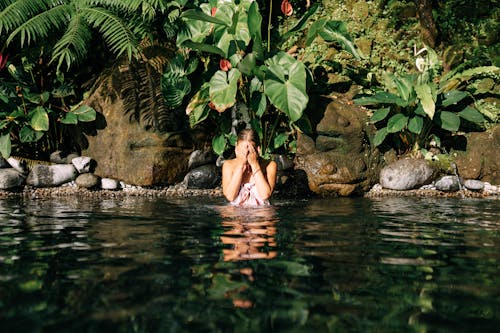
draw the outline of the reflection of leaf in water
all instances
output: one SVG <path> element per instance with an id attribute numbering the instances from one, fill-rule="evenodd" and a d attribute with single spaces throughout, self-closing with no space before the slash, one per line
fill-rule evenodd
<path id="1" fill-rule="evenodd" d="M 306 265 L 296 262 L 281 260 L 277 260 L 279 261 L 274 261 L 269 263 L 269 266 L 274 267 L 280 269 L 284 269 L 286 273 L 292 276 L 309 276 L 310 274 L 310 266 Z"/>
<path id="2" fill-rule="evenodd" d="M 43 282 L 39 280 L 31 280 L 19 284 L 19 287 L 22 291 L 27 292 L 31 292 L 42 289 L 43 283 Z"/>
<path id="3" fill-rule="evenodd" d="M 229 274 L 216 274 L 212 281 L 212 285 L 208 292 L 210 298 L 220 299 L 221 298 L 226 298 L 230 294 L 237 294 L 238 292 L 249 288 L 248 284 L 244 282 L 236 282 L 231 280 Z"/>

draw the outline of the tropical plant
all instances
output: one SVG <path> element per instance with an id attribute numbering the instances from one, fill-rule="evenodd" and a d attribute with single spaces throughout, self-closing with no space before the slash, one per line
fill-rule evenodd
<path id="1" fill-rule="evenodd" d="M 466 89 L 471 78 L 499 74 L 499 70 L 496 66 L 480 67 L 474 68 L 460 72 L 453 71 L 443 76 L 441 72 L 442 68 L 436 53 L 430 47 L 420 51 L 427 53 L 425 57 L 418 57 L 416 62 L 419 73 L 388 74 L 384 89 L 378 89 L 367 95 L 358 97 L 353 101 L 357 104 L 377 107 L 370 119 L 378 128 L 373 140 L 372 145 L 378 146 L 385 142 L 389 141 L 403 152 L 414 149 L 424 148 L 432 140 L 439 145 L 442 137 L 455 133 L 461 129 L 467 129 L 467 125 L 480 126 L 485 122 L 485 117 L 474 105 L 477 96 L 484 91 Z"/>
<path id="2" fill-rule="evenodd" d="M 285 152 L 293 152 L 295 144 L 294 140 L 296 131 L 307 128 L 307 120 L 303 114 L 308 103 L 307 84 L 311 74 L 303 63 L 283 50 L 285 44 L 291 36 L 305 30 L 308 19 L 318 10 L 318 4 L 312 7 L 288 30 L 277 36 L 271 36 L 272 1 L 269 2 L 269 9 L 266 41 L 263 35 L 263 20 L 257 1 L 243 0 L 238 3 L 212 0 L 208 3 L 203 3 L 197 8 L 184 11 L 181 16 L 186 28 L 177 34 L 177 45 L 183 51 L 187 58 L 194 52 L 195 56 L 201 58 L 204 66 L 202 70 L 195 72 L 197 83 L 186 111 L 189 115 L 191 127 L 208 120 L 215 122 L 217 129 L 213 141 L 213 148 L 217 154 L 223 154 L 230 144 L 234 144 L 236 131 L 235 124 L 236 113 L 243 113 L 245 120 L 243 125 L 253 127 L 259 135 L 263 144 L 262 150 L 265 156 L 280 149 Z M 336 26 L 331 22 L 323 21 L 317 23 L 307 36 L 309 42 L 319 35 L 324 38 L 344 41 L 346 46 L 350 40 L 340 24 Z M 191 87 L 184 83 L 177 88 L 179 102 L 191 92 Z M 167 72 L 164 77 L 164 85 L 171 87 L 176 86 L 176 78 Z M 281 8 L 284 15 L 289 16 L 294 12 L 289 1 L 283 1 Z M 193 68 L 187 65 L 180 65 L 181 68 Z"/>
<path id="3" fill-rule="evenodd" d="M 6 36 L 6 45 L 14 41 L 19 41 L 22 48 L 36 43 L 45 45 L 51 49 L 52 61 L 57 63 L 59 68 L 64 64 L 68 68 L 84 59 L 95 47 L 95 31 L 99 34 L 110 51 L 117 56 L 125 54 L 130 58 L 139 52 L 139 44 L 146 34 L 151 31 L 149 27 L 157 16 L 165 11 L 167 7 L 167 1 L 156 0 L 15 0 L 0 0 L 0 34 Z"/>
<path id="4" fill-rule="evenodd" d="M 0 153 L 4 158 L 8 158 L 14 150 L 16 155 L 38 154 L 50 152 L 59 148 L 64 143 L 69 148 L 78 148 L 74 131 L 80 123 L 96 120 L 96 113 L 94 109 L 86 105 L 79 103 L 72 105 L 75 101 L 80 100 L 72 86 L 65 82 L 62 75 L 55 77 L 51 83 L 48 75 L 40 77 L 36 69 L 40 64 L 36 64 L 24 57 L 21 65 L 8 64 L 10 79 L 0 76 Z"/>

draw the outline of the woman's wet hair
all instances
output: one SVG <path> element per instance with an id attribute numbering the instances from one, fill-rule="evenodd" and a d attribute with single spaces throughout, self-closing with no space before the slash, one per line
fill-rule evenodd
<path id="1" fill-rule="evenodd" d="M 249 141 L 254 143 L 256 147 L 259 147 L 260 146 L 260 142 L 258 134 L 252 129 L 247 129 L 249 128 L 241 130 L 238 134 L 238 137 L 237 141 Z"/>

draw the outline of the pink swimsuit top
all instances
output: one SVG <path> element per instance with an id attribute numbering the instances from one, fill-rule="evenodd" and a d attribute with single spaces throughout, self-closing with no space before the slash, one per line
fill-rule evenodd
<path id="1" fill-rule="evenodd" d="M 269 200 L 262 200 L 259 196 L 256 188 L 254 183 L 244 183 L 240 188 L 237 198 L 231 202 L 232 205 L 243 206 L 252 206 L 265 205 L 269 205 Z"/>

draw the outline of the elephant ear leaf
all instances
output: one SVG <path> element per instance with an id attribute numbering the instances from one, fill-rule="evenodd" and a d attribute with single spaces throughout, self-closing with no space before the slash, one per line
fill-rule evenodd
<path id="1" fill-rule="evenodd" d="M 210 87 L 209 92 L 210 100 L 213 104 L 214 108 L 219 112 L 224 112 L 228 108 L 234 105 L 236 101 L 237 83 L 241 75 L 240 71 L 234 68 L 232 68 L 229 72 L 225 72 L 221 70 L 217 71 L 213 76 L 210 81 Z"/>
<path id="2" fill-rule="evenodd" d="M 304 65 L 292 57 L 285 53 L 279 53 L 267 62 L 268 68 L 264 82 L 264 92 L 274 106 L 279 110 L 283 112 L 294 122 L 300 119 L 308 103 L 308 96 L 306 92 L 306 70 Z"/>

